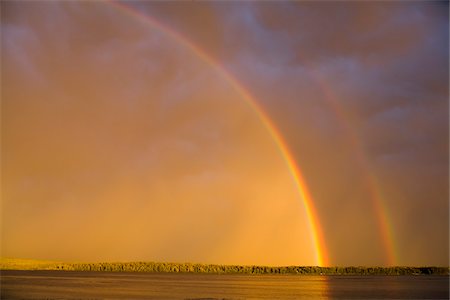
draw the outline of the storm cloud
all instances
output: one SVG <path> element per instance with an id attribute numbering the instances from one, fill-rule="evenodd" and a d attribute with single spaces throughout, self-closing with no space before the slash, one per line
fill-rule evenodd
<path id="1" fill-rule="evenodd" d="M 167 32 L 172 31 L 208 55 L 245 87 L 282 135 L 306 181 L 314 201 L 331 265 L 448 265 L 448 111 L 448 3 L 436 2 L 177 2 L 125 1 L 118 6 L 102 2 L 2 2 L 2 256 L 75 260 L 144 260 L 263 264 L 315 264 L 308 220 L 287 167 L 272 138 L 241 94 L 210 63 Z M 388 221 L 393 247 L 387 250 L 379 218 L 383 217 Z M 165 29 L 146 23 L 146 17 Z M 396 257 L 394 263 L 387 260 L 390 253 Z"/>

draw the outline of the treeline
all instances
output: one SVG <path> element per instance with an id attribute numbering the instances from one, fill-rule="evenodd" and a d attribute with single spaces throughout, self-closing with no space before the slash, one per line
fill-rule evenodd
<path id="1" fill-rule="evenodd" d="M 197 273 L 220 274 L 282 274 L 315 275 L 449 275 L 449 268 L 443 267 L 328 267 L 306 266 L 286 266 L 282 267 L 260 266 L 223 265 L 205 264 L 177 263 L 134 262 L 128 263 L 64 263 L 56 264 L 46 269 L 61 270 L 86 271 L 134 272 L 173 273 Z"/>

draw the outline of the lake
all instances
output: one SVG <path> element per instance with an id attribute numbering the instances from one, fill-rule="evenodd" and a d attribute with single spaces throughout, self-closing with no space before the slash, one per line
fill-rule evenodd
<path id="1" fill-rule="evenodd" d="M 309 276 L 287 275 L 233 275 L 161 273 L 125 273 L 103 272 L 51 271 L 1 271 L 1 299 L 160 299 L 297 299 L 301 298 L 316 299 L 449 299 L 449 276 Z"/>

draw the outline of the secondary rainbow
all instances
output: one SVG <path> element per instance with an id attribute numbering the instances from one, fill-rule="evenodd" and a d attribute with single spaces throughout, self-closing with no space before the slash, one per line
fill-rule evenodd
<path id="1" fill-rule="evenodd" d="M 316 83 L 318 83 L 326 101 L 337 117 L 347 136 L 348 143 L 351 145 L 359 165 L 365 176 L 366 185 L 370 194 L 370 198 L 375 213 L 376 221 L 378 225 L 380 237 L 386 256 L 387 265 L 392 266 L 397 265 L 397 257 L 395 247 L 394 230 L 389 217 L 389 211 L 383 199 L 382 191 L 375 175 L 371 172 L 367 157 L 362 150 L 363 148 L 357 137 L 356 130 L 351 126 L 348 115 L 339 103 L 336 93 L 331 92 L 328 84 L 316 73 L 315 69 L 311 67 L 309 74 Z M 307 59 L 303 59 L 304 64 L 308 67 L 309 65 Z"/>
<path id="2" fill-rule="evenodd" d="M 233 77 L 229 72 L 210 56 L 190 41 L 168 27 L 147 15 L 121 3 L 109 0 L 104 0 L 104 2 L 110 5 L 119 11 L 142 22 L 163 33 L 191 51 L 204 61 L 221 75 L 241 96 L 256 114 L 276 144 L 292 176 L 299 194 L 301 198 L 307 215 L 311 237 L 315 248 L 316 262 L 319 266 L 324 266 L 328 265 L 328 259 L 326 253 L 326 249 L 322 230 L 318 221 L 318 216 L 313 203 L 313 199 L 307 187 L 307 185 L 302 174 L 290 152 L 288 147 L 276 127 L 248 90 Z"/>

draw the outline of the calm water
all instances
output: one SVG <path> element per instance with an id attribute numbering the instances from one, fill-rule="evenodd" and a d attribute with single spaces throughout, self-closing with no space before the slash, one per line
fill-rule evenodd
<path id="1" fill-rule="evenodd" d="M 8 299 L 297 299 L 301 298 L 314 299 L 449 299 L 449 276 L 326 276 L 264 275 L 212 275 L 190 274 L 113 273 L 105 272 L 26 271 L 1 271 L 1 299 Z"/>

